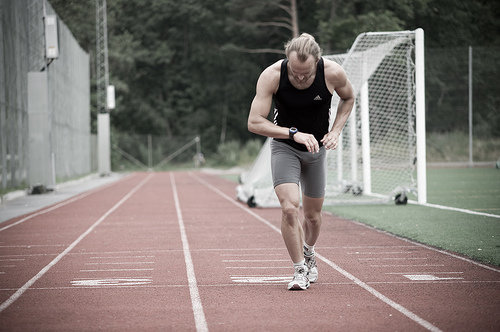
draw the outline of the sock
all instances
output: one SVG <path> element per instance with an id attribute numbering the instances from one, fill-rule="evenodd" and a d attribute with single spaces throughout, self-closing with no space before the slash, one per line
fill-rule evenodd
<path id="1" fill-rule="evenodd" d="M 299 267 L 301 267 L 305 265 L 305 259 L 301 260 L 300 262 L 294 263 L 293 264 L 294 268 Z"/>
<path id="2" fill-rule="evenodd" d="M 311 246 L 304 242 L 304 254 L 308 255 L 308 256 L 313 254 L 314 252 L 314 245 Z"/>

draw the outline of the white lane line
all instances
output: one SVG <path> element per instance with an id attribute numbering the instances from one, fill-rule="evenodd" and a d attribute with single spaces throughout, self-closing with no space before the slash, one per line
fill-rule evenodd
<path id="1" fill-rule="evenodd" d="M 0 248 L 26 248 L 31 249 L 29 248 L 46 247 L 62 247 L 66 245 L 64 244 L 48 244 L 46 245 L 14 245 L 0 246 Z"/>
<path id="2" fill-rule="evenodd" d="M 128 251 L 106 252 L 71 252 L 67 255 L 78 256 L 82 256 L 102 254 L 119 254 L 123 253 L 127 254 L 138 253 L 147 253 L 168 254 L 175 253 L 184 251 L 181 249 L 156 249 L 152 250 L 144 250 Z M 191 249 L 191 252 L 214 252 L 237 251 L 283 251 L 283 256 L 288 255 L 285 248 L 203 248 L 201 249 Z M 41 253 L 37 254 L 22 254 L 0 255 L 0 258 L 30 257 L 51 256 L 57 256 L 59 253 Z M 101 257 L 104 258 L 122 258 L 121 256 L 119 257 Z M 99 257 L 94 257 L 95 260 Z"/>
<path id="3" fill-rule="evenodd" d="M 446 280 L 465 279 L 461 277 L 437 277 L 433 275 L 427 274 L 415 274 L 417 275 L 411 274 L 405 274 L 403 276 L 413 281 L 427 281 L 442 280 Z"/>
<path id="4" fill-rule="evenodd" d="M 4 302 L 0 306 L 0 312 L 1 312 L 10 306 L 14 302 L 29 288 L 56 264 L 69 252 L 77 245 L 100 224 L 104 220 L 127 200 L 140 188 L 153 176 L 150 174 L 137 185 L 118 202 L 102 216 L 61 253 L 56 257 L 33 277 L 20 288 L 10 297 Z"/>
<path id="5" fill-rule="evenodd" d="M 119 278 L 124 278 L 143 279 L 147 279 L 147 278 L 151 279 L 153 277 L 149 276 L 140 276 L 126 277 L 124 276 Z M 96 277 L 75 277 L 74 280 L 96 280 Z M 34 287 L 33 287 L 29 289 L 31 290 L 36 288 Z M 107 279 L 111 279 L 115 277 L 111 277 Z"/>
<path id="6" fill-rule="evenodd" d="M 339 248 L 347 249 L 373 249 L 380 248 L 384 249 L 393 248 L 419 248 L 415 245 L 393 245 L 389 246 L 379 245 L 369 245 L 365 246 L 343 246 Z M 337 248 L 339 247 L 317 247 L 321 249 L 326 248 Z M 325 211 L 325 213 L 329 213 L 327 212 Z"/>
<path id="7" fill-rule="evenodd" d="M 288 262 L 291 260 L 282 259 L 279 259 L 275 260 L 222 260 L 222 262 Z"/>
<path id="8" fill-rule="evenodd" d="M 464 285 L 471 284 L 469 285 L 480 284 L 500 284 L 500 281 L 477 281 L 455 280 L 441 280 L 439 281 L 398 281 L 386 282 L 388 281 L 380 282 L 367 282 L 367 284 L 382 285 L 389 285 L 408 284 L 412 285 L 419 284 L 445 284 Z M 160 289 L 171 288 L 185 288 L 189 286 L 185 284 L 149 284 L 151 285 L 133 286 L 123 286 L 130 288 L 156 288 Z M 242 284 L 236 283 L 218 283 L 214 284 L 199 284 L 200 289 L 205 287 L 224 289 L 228 287 L 237 287 L 242 286 Z M 88 287 L 66 286 L 60 286 L 58 287 L 31 287 L 29 291 L 38 290 L 54 290 L 77 289 L 89 288 Z M 321 282 L 321 286 L 355 285 L 353 282 Z M 13 291 L 17 289 L 5 288 L 0 288 L 0 292 L 7 291 Z M 250 284 L 253 286 L 270 286 L 265 284 Z M 101 288 L 111 288 L 108 286 L 102 286 Z M 151 277 L 143 277 L 146 279 Z"/>
<path id="9" fill-rule="evenodd" d="M 475 211 L 466 209 L 452 207 L 440 205 L 436 204 L 428 203 L 421 204 L 416 201 L 412 200 L 408 200 L 408 203 L 416 205 L 420 205 L 424 206 L 429 207 L 445 210 L 459 212 L 475 215 L 484 216 L 494 218 L 500 218 L 500 215 L 480 212 Z"/>
<path id="10" fill-rule="evenodd" d="M 426 260 L 429 258 L 423 257 L 412 258 L 410 257 L 398 257 L 400 258 L 393 257 L 385 258 L 379 257 L 375 257 L 373 258 L 358 258 L 359 261 L 365 261 L 384 260 Z"/>
<path id="11" fill-rule="evenodd" d="M 292 270 L 293 269 L 289 266 L 283 267 L 276 267 L 268 266 L 266 267 L 224 267 L 227 269 L 288 269 Z"/>
<path id="12" fill-rule="evenodd" d="M 181 210 L 174 176 L 172 172 L 170 172 L 170 177 L 179 226 L 180 230 L 184 256 L 191 299 L 196 329 L 198 331 L 208 331 L 207 324 L 200 297 L 190 251 Z"/>
<path id="13" fill-rule="evenodd" d="M 108 278 L 106 279 L 99 279 L 79 280 L 75 280 L 71 281 L 71 285 L 76 286 L 94 287 L 105 286 L 123 287 L 126 286 L 136 286 L 149 284 L 153 283 L 151 278 Z"/>
<path id="14" fill-rule="evenodd" d="M 97 188 L 81 194 L 48 208 L 34 213 L 25 217 L 25 218 L 21 219 L 16 222 L 6 226 L 0 228 L 0 232 L 12 227 L 20 224 L 24 222 L 37 216 L 41 215 L 59 208 L 66 205 L 74 202 L 90 195 L 94 193 L 109 187 L 112 185 L 116 184 L 116 181 L 108 184 L 101 186 Z M 122 181 L 128 177 L 128 176 L 118 181 L 118 182 Z"/>
<path id="15" fill-rule="evenodd" d="M 282 277 L 280 276 L 276 276 L 266 277 L 260 276 L 256 277 L 246 276 L 242 276 L 238 277 L 231 277 L 231 280 L 236 283 L 245 283 L 260 284 L 281 283 L 287 283 L 291 281 L 293 277 L 289 276 Z"/>
<path id="16" fill-rule="evenodd" d="M 256 275 L 252 275 L 247 274 L 243 275 L 228 275 L 231 277 L 290 277 L 291 279 L 291 275 L 290 274 L 286 275 L 261 275 L 263 274 Z"/>
<path id="17" fill-rule="evenodd" d="M 384 274 L 394 275 L 398 275 L 415 274 L 430 274 L 428 273 L 437 274 L 462 274 L 465 272 L 430 272 L 426 271 L 428 272 L 394 272 L 386 273 Z"/>
<path id="18" fill-rule="evenodd" d="M 316 257 L 317 257 L 324 262 L 340 273 L 345 277 L 367 291 L 374 296 L 398 311 L 404 315 L 428 330 L 436 332 L 442 330 L 417 315 L 399 304 L 390 299 L 359 279 L 331 261 L 316 252 Z M 268 221 L 261 217 L 238 202 L 204 180 L 191 173 L 189 174 L 207 187 L 221 196 L 234 205 L 245 211 L 273 229 L 281 234 L 279 228 L 273 225 Z"/>
<path id="19" fill-rule="evenodd" d="M 39 254 L 24 254 L 6 255 L 1 255 L 0 257 L 4 258 L 11 257 L 32 257 L 49 256 L 57 256 L 57 253 L 52 253 L 48 254 L 46 253 L 43 253 Z"/>
<path id="20" fill-rule="evenodd" d="M 152 271 L 155 269 L 94 269 L 92 270 L 80 270 L 80 272 L 113 272 L 130 271 Z"/>
<path id="21" fill-rule="evenodd" d="M 398 252 L 347 252 L 348 255 L 373 255 L 390 254 L 412 254 L 415 252 L 411 251 L 402 251 Z"/>
<path id="22" fill-rule="evenodd" d="M 149 255 L 151 256 L 112 256 L 94 257 L 89 257 L 89 259 L 119 259 L 126 258 L 128 259 L 133 258 L 152 258 L 156 257 L 153 255 Z"/>
<path id="23" fill-rule="evenodd" d="M 93 262 L 91 263 L 85 263 L 85 265 L 116 265 L 141 264 L 155 264 L 155 262 Z"/>
<path id="24" fill-rule="evenodd" d="M 257 253 L 253 253 L 245 254 L 242 253 L 238 254 L 234 253 L 236 254 L 220 254 L 220 256 L 283 256 L 283 254 L 279 253 L 260 253 L 262 254 Z"/>
<path id="25" fill-rule="evenodd" d="M 419 264 L 397 265 L 388 264 L 386 265 L 370 265 L 370 267 L 443 267 L 446 265 L 442 264 Z"/>

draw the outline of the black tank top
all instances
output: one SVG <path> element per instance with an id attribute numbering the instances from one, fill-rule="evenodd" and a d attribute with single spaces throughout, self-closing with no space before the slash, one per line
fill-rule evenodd
<path id="1" fill-rule="evenodd" d="M 279 126 L 286 127 L 296 127 L 298 131 L 314 135 L 320 146 L 322 146 L 321 140 L 328 131 L 330 112 L 330 106 L 332 95 L 326 86 L 324 72 L 324 63 L 322 57 L 317 64 L 317 69 L 315 78 L 311 86 L 303 90 L 299 90 L 292 85 L 288 78 L 287 59 L 282 61 L 279 86 L 277 91 L 273 96 L 275 105 L 274 114 L 274 123 Z M 302 151 L 307 151 L 306 146 L 289 139 L 275 139 L 284 142 Z"/>

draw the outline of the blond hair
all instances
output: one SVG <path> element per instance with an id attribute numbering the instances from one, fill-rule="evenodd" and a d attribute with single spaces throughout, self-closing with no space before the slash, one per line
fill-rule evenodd
<path id="1" fill-rule="evenodd" d="M 289 41 L 285 45 L 285 53 L 288 59 L 291 52 L 297 52 L 298 59 L 302 62 L 306 61 L 311 54 L 317 62 L 321 56 L 321 51 L 320 47 L 313 36 L 307 33 L 302 33 L 300 36 L 296 37 Z"/>

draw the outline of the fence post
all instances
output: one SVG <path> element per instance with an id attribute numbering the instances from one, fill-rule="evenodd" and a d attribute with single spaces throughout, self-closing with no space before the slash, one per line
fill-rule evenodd
<path id="1" fill-rule="evenodd" d="M 473 68 L 472 64 L 473 58 L 473 53 L 472 46 L 469 46 L 469 83 L 469 108 L 468 112 L 469 128 L 469 167 L 473 167 L 473 112 L 473 80 L 472 82 Z"/>
<path id="2" fill-rule="evenodd" d="M 151 134 L 148 134 L 148 167 L 151 172 L 153 166 L 151 165 L 153 164 L 152 157 L 152 138 Z"/>
<path id="3" fill-rule="evenodd" d="M 109 175 L 111 171 L 110 158 L 110 120 L 109 113 L 99 113 L 98 117 L 98 171 L 101 176 Z"/>

